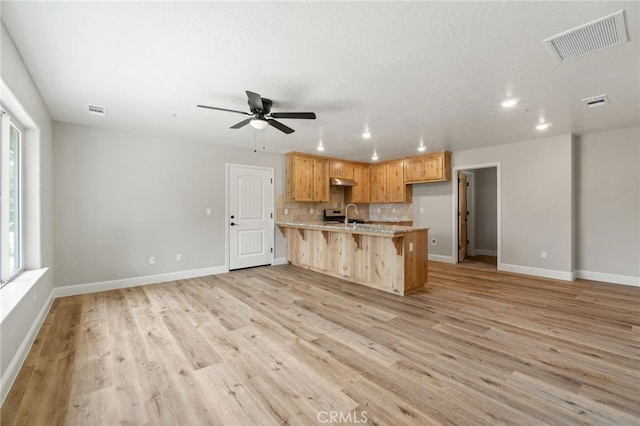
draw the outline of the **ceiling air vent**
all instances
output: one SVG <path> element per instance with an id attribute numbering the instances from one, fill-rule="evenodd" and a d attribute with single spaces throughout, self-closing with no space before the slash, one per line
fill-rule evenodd
<path id="1" fill-rule="evenodd" d="M 587 54 L 623 43 L 627 41 L 627 34 L 623 10 L 575 28 L 553 37 L 544 40 L 544 43 L 550 53 L 557 62 L 562 62 Z"/>
<path id="2" fill-rule="evenodd" d="M 88 112 L 91 114 L 101 116 L 106 116 L 107 111 L 107 107 L 92 105 L 88 105 Z"/>
<path id="3" fill-rule="evenodd" d="M 604 95 L 601 95 L 585 98 L 581 100 L 586 105 L 591 108 L 606 105 L 610 103 L 606 94 L 602 94 Z"/>

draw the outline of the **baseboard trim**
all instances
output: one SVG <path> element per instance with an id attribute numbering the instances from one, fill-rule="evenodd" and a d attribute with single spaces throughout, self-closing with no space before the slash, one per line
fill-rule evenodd
<path id="1" fill-rule="evenodd" d="M 475 252 L 476 255 L 481 255 L 497 257 L 497 250 L 478 249 L 476 249 Z"/>
<path id="2" fill-rule="evenodd" d="M 566 272 L 525 266 L 501 263 L 499 264 L 497 269 L 501 271 L 517 273 L 526 275 L 530 275 L 561 280 L 568 281 L 573 281 L 575 277 L 573 272 Z"/>
<path id="3" fill-rule="evenodd" d="M 98 292 L 139 286 L 199 277 L 225 273 L 229 271 L 225 265 L 220 266 L 181 271 L 122 279 L 82 284 L 64 286 L 54 288 L 54 297 L 57 298 Z"/>
<path id="4" fill-rule="evenodd" d="M 577 278 L 595 281 L 633 286 L 640 286 L 640 277 L 622 275 L 588 271 L 580 270 L 575 271 L 576 278 Z"/>
<path id="5" fill-rule="evenodd" d="M 44 321 L 52 305 L 54 298 L 54 292 L 52 289 L 45 303 L 38 314 L 24 338 L 17 351 L 0 379 L 0 407 L 4 402 L 19 372 Z"/>
<path id="6" fill-rule="evenodd" d="M 279 258 L 275 258 L 273 264 L 272 264 L 273 266 L 284 265 L 288 264 L 288 261 L 286 257 L 281 257 Z"/>
<path id="7" fill-rule="evenodd" d="M 433 254 L 429 254 L 428 256 L 428 260 L 430 261 L 434 261 L 446 263 L 453 264 L 457 263 L 455 259 L 451 256 L 437 255 Z"/>

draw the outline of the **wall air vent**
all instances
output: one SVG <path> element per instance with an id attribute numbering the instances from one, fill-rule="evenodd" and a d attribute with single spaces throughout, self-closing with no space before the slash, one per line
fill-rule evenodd
<path id="1" fill-rule="evenodd" d="M 88 105 L 88 112 L 91 114 L 101 116 L 106 116 L 107 111 L 107 107 L 92 105 Z"/>
<path id="2" fill-rule="evenodd" d="M 586 105 L 591 108 L 605 105 L 609 104 L 608 96 L 606 94 L 602 94 L 604 95 L 601 95 L 585 98 L 581 100 Z"/>
<path id="3" fill-rule="evenodd" d="M 557 62 L 562 62 L 603 49 L 623 43 L 627 41 L 627 33 L 624 16 L 624 10 L 615 13 L 596 20 L 547 39 L 543 42 L 550 53 Z"/>

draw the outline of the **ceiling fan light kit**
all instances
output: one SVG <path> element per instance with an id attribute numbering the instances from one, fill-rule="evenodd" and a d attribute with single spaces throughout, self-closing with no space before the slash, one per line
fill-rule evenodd
<path id="1" fill-rule="evenodd" d="M 197 107 L 236 113 L 252 116 L 232 126 L 231 129 L 237 129 L 245 126 L 249 124 L 256 129 L 261 130 L 271 126 L 287 134 L 293 133 L 295 130 L 274 119 L 316 119 L 315 113 L 311 112 L 289 112 L 271 113 L 272 101 L 266 98 L 262 98 L 259 94 L 250 91 L 246 91 L 250 113 L 242 111 L 228 109 L 203 105 L 197 105 Z"/>

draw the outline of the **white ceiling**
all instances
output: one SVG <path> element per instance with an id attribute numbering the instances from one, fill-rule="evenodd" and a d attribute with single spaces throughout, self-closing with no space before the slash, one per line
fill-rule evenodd
<path id="1" fill-rule="evenodd" d="M 268 152 L 314 151 L 319 139 L 323 139 L 327 155 L 367 161 L 376 147 L 381 160 L 415 154 L 421 137 L 429 151 L 448 149 L 453 151 L 571 132 L 579 134 L 640 125 L 639 2 L 206 2 L 15 2 L 2 0 L 2 19 L 22 56 L 54 120 L 251 148 L 264 137 Z M 630 42 L 559 64 L 547 53 L 542 40 L 624 8 Z M 270 127 L 263 133 L 248 126 L 234 131 L 228 127 L 247 117 L 237 114 L 196 108 L 196 103 L 248 111 L 244 90 L 254 91 L 274 101 L 273 112 L 316 111 L 318 120 L 280 120 L 297 131 L 288 136 Z M 607 93 L 609 106 L 588 109 L 580 102 L 582 98 Z M 107 106 L 109 115 L 104 119 L 87 113 L 87 104 Z M 510 95 L 522 100 L 512 111 L 503 109 L 499 102 Z M 554 124 L 544 133 L 533 128 L 541 117 Z M 360 136 L 367 125 L 374 137 L 366 141 Z"/>

